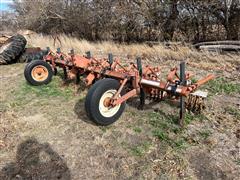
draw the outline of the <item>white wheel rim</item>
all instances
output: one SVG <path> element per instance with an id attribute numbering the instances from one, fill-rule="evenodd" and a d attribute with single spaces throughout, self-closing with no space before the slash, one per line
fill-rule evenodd
<path id="1" fill-rule="evenodd" d="M 47 68 L 41 65 L 38 65 L 34 67 L 31 72 L 31 75 L 34 80 L 38 82 L 42 82 L 46 80 L 47 79 L 49 74 Z"/>
<path id="2" fill-rule="evenodd" d="M 121 106 L 121 104 L 118 105 L 113 107 L 109 107 L 105 106 L 104 102 L 107 98 L 111 98 L 115 95 L 117 91 L 113 89 L 111 90 L 109 90 L 104 93 L 100 99 L 99 106 L 99 110 L 102 116 L 106 117 L 107 118 L 114 116 L 119 110 Z"/>

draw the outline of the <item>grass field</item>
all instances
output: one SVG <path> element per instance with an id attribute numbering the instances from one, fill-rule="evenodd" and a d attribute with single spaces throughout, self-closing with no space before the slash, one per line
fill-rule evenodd
<path id="1" fill-rule="evenodd" d="M 178 109 L 165 102 L 154 105 L 147 105 L 143 111 L 137 110 L 135 100 L 129 101 L 125 113 L 116 123 L 107 127 L 96 126 L 87 118 L 84 108 L 84 101 L 87 89 L 79 88 L 73 84 L 64 85 L 61 77 L 55 76 L 50 84 L 40 87 L 34 87 L 27 84 L 23 75 L 24 64 L 17 64 L 0 67 L 0 178 L 7 174 L 14 179 L 21 178 L 22 173 L 27 177 L 40 177 L 50 179 L 153 179 L 238 179 L 240 171 L 240 75 L 239 67 L 240 63 L 240 56 L 229 54 L 221 55 L 217 53 L 198 52 L 187 47 L 180 46 L 165 48 L 162 44 L 151 47 L 147 45 L 120 45 L 110 42 L 92 43 L 62 36 L 63 51 L 73 48 L 79 53 L 91 50 L 96 57 L 106 56 L 108 52 L 121 57 L 126 64 L 137 55 L 142 57 L 145 64 L 163 65 L 163 74 L 171 67 L 178 65 L 180 60 L 187 60 L 187 69 L 196 72 L 198 78 L 213 72 L 217 78 L 203 87 L 209 91 L 209 96 L 206 102 L 207 108 L 201 115 L 186 114 L 186 127 L 182 129 L 175 123 L 178 117 Z M 54 42 L 48 37 L 35 36 L 29 38 L 29 46 L 50 46 Z"/>

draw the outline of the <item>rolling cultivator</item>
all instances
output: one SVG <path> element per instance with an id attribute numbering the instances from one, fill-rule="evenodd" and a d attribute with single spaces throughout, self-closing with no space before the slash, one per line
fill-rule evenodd
<path id="1" fill-rule="evenodd" d="M 24 73 L 26 80 L 33 85 L 37 85 L 48 84 L 51 80 L 53 75 L 57 73 L 59 68 L 63 69 L 64 75 L 64 79 L 75 79 L 78 84 L 81 76 L 86 86 L 91 86 L 85 100 L 85 107 L 88 117 L 96 123 L 100 125 L 108 125 L 116 121 L 124 111 L 127 100 L 134 97 L 140 97 L 139 109 L 143 109 L 145 103 L 145 99 L 148 98 L 153 101 L 161 101 L 167 99 L 169 99 L 178 103 L 180 107 L 180 113 L 179 124 L 184 125 L 184 113 L 186 108 L 191 111 L 196 112 L 200 112 L 204 107 L 204 100 L 207 96 L 207 92 L 196 91 L 199 87 L 215 77 L 211 74 L 200 80 L 195 83 L 191 81 L 192 74 L 185 71 L 185 64 L 183 61 L 180 65 L 180 69 L 176 67 L 170 70 L 165 80 L 162 80 L 163 76 L 161 72 L 161 67 L 142 66 L 141 59 L 137 58 L 137 63 L 131 63 L 126 66 L 120 63 L 120 59 L 116 58 L 114 59 L 112 54 L 109 54 L 108 58 L 104 59 L 97 59 L 91 56 L 90 51 L 84 56 L 76 55 L 72 49 L 68 54 L 63 54 L 59 48 L 56 53 L 49 49 L 42 60 L 33 61 L 27 64 Z"/>

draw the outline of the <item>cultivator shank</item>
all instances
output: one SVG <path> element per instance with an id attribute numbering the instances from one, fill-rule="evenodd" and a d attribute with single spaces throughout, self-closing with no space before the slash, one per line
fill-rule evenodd
<path id="1" fill-rule="evenodd" d="M 142 66 L 141 59 L 137 58 L 137 63 L 131 63 L 127 66 L 121 64 L 119 59 L 114 59 L 111 53 L 107 59 L 94 59 L 89 51 L 86 56 L 75 55 L 73 50 L 68 54 L 64 54 L 58 49 L 56 53 L 48 49 L 48 54 L 43 58 L 48 67 L 49 65 L 55 75 L 57 72 L 57 68 L 62 68 L 65 75 L 65 79 L 80 79 L 80 75 L 83 78 L 86 86 L 91 86 L 86 99 L 86 111 L 90 118 L 97 123 L 103 125 L 107 125 L 112 123 L 118 119 L 123 111 L 125 103 L 128 99 L 136 96 L 140 96 L 140 108 L 142 109 L 145 103 L 145 97 L 155 101 L 160 101 L 166 99 L 166 98 L 180 102 L 180 119 L 179 123 L 183 125 L 184 113 L 186 108 L 194 112 L 198 112 L 204 108 L 203 101 L 207 93 L 197 93 L 197 89 L 208 81 L 214 78 L 214 75 L 209 75 L 193 84 L 190 79 L 194 75 L 185 71 L 185 62 L 181 63 L 180 68 L 180 74 L 178 74 L 178 68 L 176 67 L 170 70 L 165 81 L 162 80 L 161 67 Z M 43 81 L 36 85 L 47 84 Z"/>

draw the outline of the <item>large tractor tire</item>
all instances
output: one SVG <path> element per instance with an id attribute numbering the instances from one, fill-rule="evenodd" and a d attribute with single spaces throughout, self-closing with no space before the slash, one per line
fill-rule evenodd
<path id="1" fill-rule="evenodd" d="M 111 124 L 118 120 L 122 114 L 125 108 L 126 104 L 125 102 L 119 105 L 112 107 L 108 107 L 107 102 L 109 99 L 113 97 L 119 88 L 120 84 L 117 80 L 113 79 L 107 78 L 98 81 L 92 86 L 88 92 L 88 93 L 85 100 L 85 109 L 88 116 L 92 121 L 99 125 L 106 126 Z M 122 91 L 120 96 L 124 95 L 124 91 Z"/>
<path id="2" fill-rule="evenodd" d="M 24 36 L 18 34 L 18 35 L 13 36 L 6 41 L 0 48 L 0 64 L 9 64 L 16 63 L 18 59 L 21 55 L 24 52 L 27 41 L 26 40 L 24 37 Z"/>
<path id="3" fill-rule="evenodd" d="M 46 62 L 42 60 L 36 60 L 27 64 L 24 71 L 24 75 L 27 82 L 31 84 L 31 85 L 38 86 L 50 83 L 52 79 L 53 73 L 51 66 Z"/>

